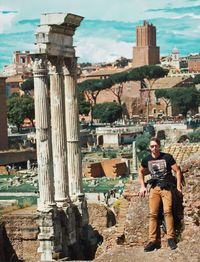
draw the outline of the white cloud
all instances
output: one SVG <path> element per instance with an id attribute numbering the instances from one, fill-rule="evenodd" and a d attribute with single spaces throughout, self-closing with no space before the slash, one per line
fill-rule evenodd
<path id="1" fill-rule="evenodd" d="M 173 16 L 172 14 L 173 19 L 180 19 L 189 17 L 195 19 L 200 19 L 200 15 L 198 15 L 191 13 L 184 13 L 186 14 L 179 15 L 175 15 Z"/>
<path id="2" fill-rule="evenodd" d="M 95 63 L 96 62 L 109 62 L 113 61 L 122 56 L 127 58 L 131 58 L 132 56 L 132 51 L 133 43 L 117 42 L 113 40 L 100 38 L 88 37 L 90 38 L 82 38 L 76 43 L 77 45 L 76 49 L 77 53 L 76 54 L 79 58 L 81 63 L 82 61 L 86 62 L 86 61 Z"/>
<path id="3" fill-rule="evenodd" d="M 12 25 L 12 23 L 16 15 L 16 14 L 13 13 L 5 14 L 0 13 L 0 33 L 4 33 L 10 29 Z"/>

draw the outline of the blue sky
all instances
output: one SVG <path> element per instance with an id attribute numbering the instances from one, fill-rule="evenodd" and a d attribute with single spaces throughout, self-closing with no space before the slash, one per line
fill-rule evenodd
<path id="1" fill-rule="evenodd" d="M 183 56 L 192 53 L 196 53 L 200 52 L 200 0 L 123 0 L 41 0 L 28 1 L 26 0 L 0 0 L 0 71 L 4 65 L 12 62 L 12 53 L 17 50 L 22 51 L 28 50 L 33 51 L 34 47 L 35 38 L 34 34 L 40 18 L 41 13 L 56 12 L 74 13 L 85 17 L 81 25 L 77 30 L 74 39 L 74 43 L 76 50 L 80 62 L 94 62 L 113 61 L 121 56 L 132 58 L 132 48 L 135 44 L 135 29 L 137 25 L 142 24 L 144 19 L 153 23 L 157 28 L 157 45 L 160 46 L 161 55 L 169 54 L 175 45 Z"/>

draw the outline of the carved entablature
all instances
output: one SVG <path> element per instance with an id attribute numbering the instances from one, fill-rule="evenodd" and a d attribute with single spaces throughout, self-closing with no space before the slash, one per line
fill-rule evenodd
<path id="1" fill-rule="evenodd" d="M 35 53 L 40 54 L 45 54 L 54 56 L 73 57 L 75 56 L 75 50 L 73 44 L 73 36 L 77 27 L 79 26 L 81 21 L 82 21 L 83 17 L 71 14 L 57 13 L 51 14 L 43 14 L 41 17 L 41 23 L 38 27 L 36 33 L 36 40 Z"/>

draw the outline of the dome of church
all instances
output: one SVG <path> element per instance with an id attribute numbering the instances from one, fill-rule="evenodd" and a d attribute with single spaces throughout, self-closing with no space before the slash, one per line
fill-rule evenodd
<path id="1" fill-rule="evenodd" d="M 179 51 L 175 46 L 172 50 L 172 54 L 179 54 Z"/>

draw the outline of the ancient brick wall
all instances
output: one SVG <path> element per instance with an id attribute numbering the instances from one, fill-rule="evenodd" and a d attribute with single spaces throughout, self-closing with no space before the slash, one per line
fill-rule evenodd
<path id="1" fill-rule="evenodd" d="M 23 151 L 8 151 L 0 152 L 0 165 L 4 165 L 14 163 L 24 162 L 28 160 L 36 160 L 36 151 L 34 150 L 25 150 Z"/>
<path id="2" fill-rule="evenodd" d="M 105 176 L 105 174 L 102 168 L 101 163 L 91 163 L 93 164 L 88 164 L 84 169 L 83 167 L 83 171 L 84 177 L 101 177 Z"/>
<path id="3" fill-rule="evenodd" d="M 28 261 L 39 261 L 39 257 L 40 257 L 37 251 L 39 244 L 37 237 L 39 231 L 38 227 L 36 223 L 36 217 L 34 213 L 24 214 L 22 213 L 24 212 L 18 213 L 19 211 L 15 211 L 16 213 L 4 215 L 3 214 L 2 221 L 4 222 L 5 226 L 4 242 L 6 245 L 6 247 L 10 246 L 10 251 L 8 252 L 16 255 L 16 256 L 19 260 Z"/>
<path id="4" fill-rule="evenodd" d="M 93 163 L 89 164 L 85 167 L 83 172 L 85 177 L 104 177 L 102 176 L 112 177 L 114 178 L 128 173 L 128 170 L 125 162 L 121 162 L 121 159 L 113 159 L 109 160 L 105 160 L 101 162 L 97 163 Z"/>

